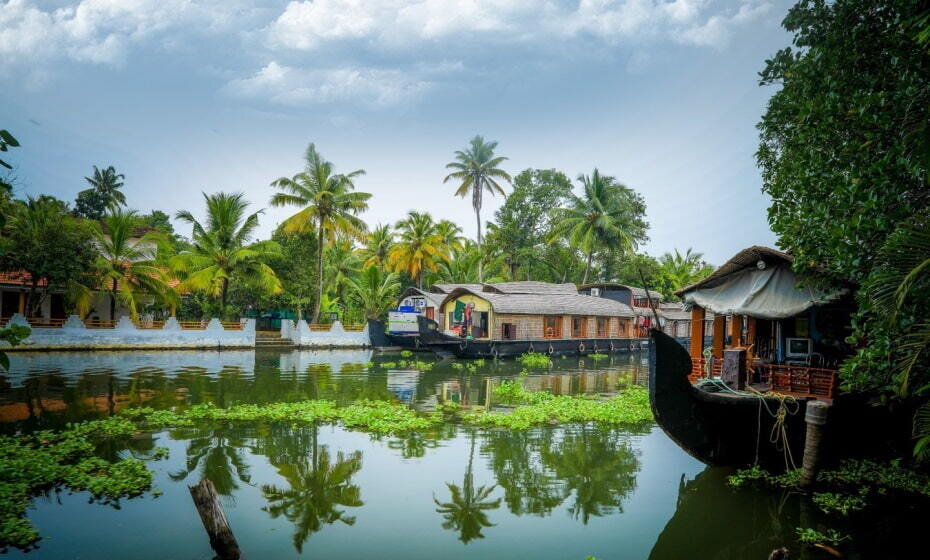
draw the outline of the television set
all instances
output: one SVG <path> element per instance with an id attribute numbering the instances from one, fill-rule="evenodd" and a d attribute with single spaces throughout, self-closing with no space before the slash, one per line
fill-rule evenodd
<path id="1" fill-rule="evenodd" d="M 786 338 L 786 352 L 785 354 L 787 358 L 796 358 L 805 359 L 812 353 L 812 340 L 809 338 Z"/>

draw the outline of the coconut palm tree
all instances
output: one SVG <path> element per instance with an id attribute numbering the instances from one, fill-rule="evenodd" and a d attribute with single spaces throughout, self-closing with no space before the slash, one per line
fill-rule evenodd
<path id="1" fill-rule="evenodd" d="M 378 266 L 369 266 L 364 269 L 359 277 L 350 279 L 351 290 L 354 298 L 364 310 L 368 319 L 376 319 L 393 307 L 401 287 L 396 273 L 391 272 L 386 274 Z"/>
<path id="2" fill-rule="evenodd" d="M 462 235 L 462 228 L 453 222 L 448 220 L 440 220 L 436 226 L 437 233 L 441 238 L 448 251 L 450 252 L 456 249 L 464 247 L 467 240 Z"/>
<path id="3" fill-rule="evenodd" d="M 261 211 L 246 215 L 248 204 L 241 193 L 219 193 L 211 195 L 203 194 L 207 209 L 207 221 L 203 225 L 188 211 L 177 212 L 176 218 L 192 225 L 192 245 L 170 259 L 171 265 L 181 280 L 181 288 L 203 292 L 218 298 L 225 314 L 230 283 L 235 279 L 269 294 L 281 292 L 281 284 L 274 271 L 267 263 L 269 259 L 281 257 L 281 250 L 279 244 L 271 240 L 249 243 L 258 225 L 258 216 Z"/>
<path id="4" fill-rule="evenodd" d="M 359 255 L 362 260 L 365 267 L 374 266 L 384 268 L 387 263 L 387 258 L 394 241 L 394 234 L 390 225 L 383 225 L 379 224 L 365 236 L 364 245 L 359 251 Z"/>
<path id="5" fill-rule="evenodd" d="M 396 226 L 398 237 L 388 256 L 388 262 L 394 271 L 405 273 L 416 281 L 418 287 L 422 288 L 423 271 L 436 271 L 440 263 L 446 259 L 448 255 L 447 249 L 444 244 L 436 223 L 428 213 L 410 211 L 405 219 L 398 222 Z"/>
<path id="6" fill-rule="evenodd" d="M 477 230 L 477 241 L 480 248 L 482 244 L 482 227 L 480 213 L 482 206 L 483 191 L 487 190 L 492 196 L 496 193 L 504 196 L 505 192 L 497 180 L 505 180 L 509 185 L 513 181 L 508 173 L 499 168 L 500 164 L 508 158 L 501 156 L 495 156 L 494 151 L 498 145 L 497 141 L 486 142 L 482 136 L 476 135 L 470 142 L 469 147 L 464 150 L 455 151 L 454 155 L 456 160 L 447 164 L 445 168 L 455 170 L 444 177 L 444 183 L 454 179 L 460 182 L 455 194 L 463 198 L 470 193 L 472 197 L 472 204 L 476 214 Z M 479 262 L 479 281 L 482 277 L 481 266 Z"/>
<path id="7" fill-rule="evenodd" d="M 571 194 L 569 208 L 557 209 L 549 239 L 550 243 L 565 238 L 571 246 L 585 254 L 585 266 L 582 284 L 587 282 L 594 253 L 601 248 L 612 248 L 627 251 L 635 248 L 634 240 L 625 229 L 628 211 L 621 202 L 620 191 L 626 188 L 613 182 L 609 177 L 603 177 L 595 167 L 591 176 L 579 175 L 578 180 L 585 190 L 582 196 Z"/>
<path id="8" fill-rule="evenodd" d="M 115 168 L 111 165 L 102 170 L 93 165 L 94 172 L 92 177 L 85 177 L 85 179 L 91 186 L 93 190 L 100 194 L 108 206 L 126 206 L 126 201 L 125 194 L 119 190 L 124 184 L 125 175 L 116 172 Z"/>
<path id="9" fill-rule="evenodd" d="M 292 177 L 281 177 L 271 184 L 280 190 L 271 197 L 272 206 L 300 206 L 304 208 L 289 218 L 282 224 L 285 231 L 296 232 L 316 231 L 318 244 L 317 275 L 318 281 L 317 296 L 311 321 L 318 322 L 324 285 L 323 264 L 323 248 L 326 242 L 331 242 L 339 233 L 360 239 L 367 229 L 365 223 L 356 215 L 368 209 L 369 193 L 355 192 L 354 179 L 364 174 L 364 170 L 359 169 L 346 174 L 336 174 L 332 163 L 326 160 L 317 152 L 315 145 L 311 142 L 305 153 L 306 169 Z"/>
<path id="10" fill-rule="evenodd" d="M 137 306 L 142 297 L 149 296 L 162 303 L 174 306 L 177 302 L 176 292 L 169 285 L 166 271 L 155 263 L 155 254 L 159 239 L 158 233 L 146 233 L 140 237 L 137 233 L 139 222 L 136 212 L 115 208 L 101 220 L 102 229 L 96 231 L 95 238 L 98 254 L 95 265 L 96 270 L 110 296 L 110 318 L 115 320 L 117 301 L 129 309 L 130 315 L 134 320 L 138 313 Z"/>
<path id="11" fill-rule="evenodd" d="M 326 293 L 331 294 L 345 302 L 351 289 L 350 279 L 358 274 L 360 267 L 360 259 L 351 238 L 344 236 L 339 236 L 328 246 L 324 248 L 324 284 Z"/>
<path id="12" fill-rule="evenodd" d="M 693 252 L 692 248 L 688 248 L 685 254 L 681 254 L 676 248 L 673 253 L 665 253 L 659 259 L 660 269 L 662 274 L 668 282 L 670 287 L 673 292 L 700 280 L 708 275 L 713 271 L 713 267 L 703 261 L 703 253 Z"/>

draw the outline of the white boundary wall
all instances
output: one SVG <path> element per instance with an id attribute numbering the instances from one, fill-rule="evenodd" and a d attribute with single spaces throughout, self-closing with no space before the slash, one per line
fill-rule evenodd
<path id="1" fill-rule="evenodd" d="M 18 347 L 11 347 L 5 342 L 1 342 L 5 350 L 52 350 L 63 349 L 86 350 L 210 348 L 255 348 L 255 319 L 244 319 L 242 330 L 225 330 L 217 318 L 211 319 L 206 328 L 201 330 L 182 330 L 175 317 L 169 318 L 162 329 L 140 329 L 126 316 L 121 317 L 114 329 L 88 329 L 77 315 L 70 315 L 62 328 L 33 328 L 31 333 Z M 15 314 L 8 323 L 29 326 L 28 320 L 22 314 Z"/>
<path id="2" fill-rule="evenodd" d="M 302 319 L 296 323 L 286 319 L 281 321 L 281 336 L 290 340 L 299 347 L 316 348 L 367 348 L 371 346 L 368 327 L 367 323 L 362 331 L 345 331 L 340 321 L 333 322 L 329 331 L 312 331 L 306 321 Z"/>

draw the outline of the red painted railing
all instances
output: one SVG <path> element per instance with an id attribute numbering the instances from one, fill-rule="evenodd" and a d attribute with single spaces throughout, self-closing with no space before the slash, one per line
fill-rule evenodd
<path id="1" fill-rule="evenodd" d="M 832 399 L 836 397 L 837 389 L 837 370 L 794 365 L 762 364 L 752 364 L 750 373 L 751 381 L 756 380 L 769 387 L 772 392 L 800 397 L 812 397 L 824 399 Z M 706 362 L 704 358 L 696 359 L 692 358 L 692 368 L 688 378 L 693 384 L 707 376 Z M 722 360 L 712 358 L 711 375 L 718 378 L 721 374 Z"/>

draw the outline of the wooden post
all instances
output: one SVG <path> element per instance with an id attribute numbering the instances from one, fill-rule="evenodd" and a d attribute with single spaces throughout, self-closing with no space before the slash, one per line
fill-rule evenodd
<path id="1" fill-rule="evenodd" d="M 704 377 L 703 355 L 704 345 L 704 329 L 705 309 L 699 306 L 693 305 L 691 313 L 691 324 L 689 349 L 692 365 L 690 375 L 694 378 L 700 378 Z"/>
<path id="2" fill-rule="evenodd" d="M 823 427 L 826 423 L 830 404 L 821 400 L 813 400 L 807 402 L 805 419 L 807 426 L 801 476 L 799 484 L 800 488 L 805 489 L 809 488 L 814 484 L 819 469 L 821 445 L 823 434 Z"/>
<path id="3" fill-rule="evenodd" d="M 726 317 L 722 315 L 715 315 L 713 325 L 713 340 L 712 345 L 713 353 L 713 357 L 718 360 L 723 359 L 723 350 L 725 342 Z"/>
<path id="4" fill-rule="evenodd" d="M 18 313 L 25 315 L 26 297 L 25 292 L 21 291 L 19 292 L 18 309 Z"/>
<path id="5" fill-rule="evenodd" d="M 734 314 L 731 319 L 730 326 L 730 347 L 734 348 L 741 347 L 742 323 L 742 316 Z"/>
<path id="6" fill-rule="evenodd" d="M 213 483 L 206 478 L 196 485 L 188 488 L 209 537 L 210 544 L 220 560 L 238 560 L 241 555 L 237 542 L 230 528 Z"/>

